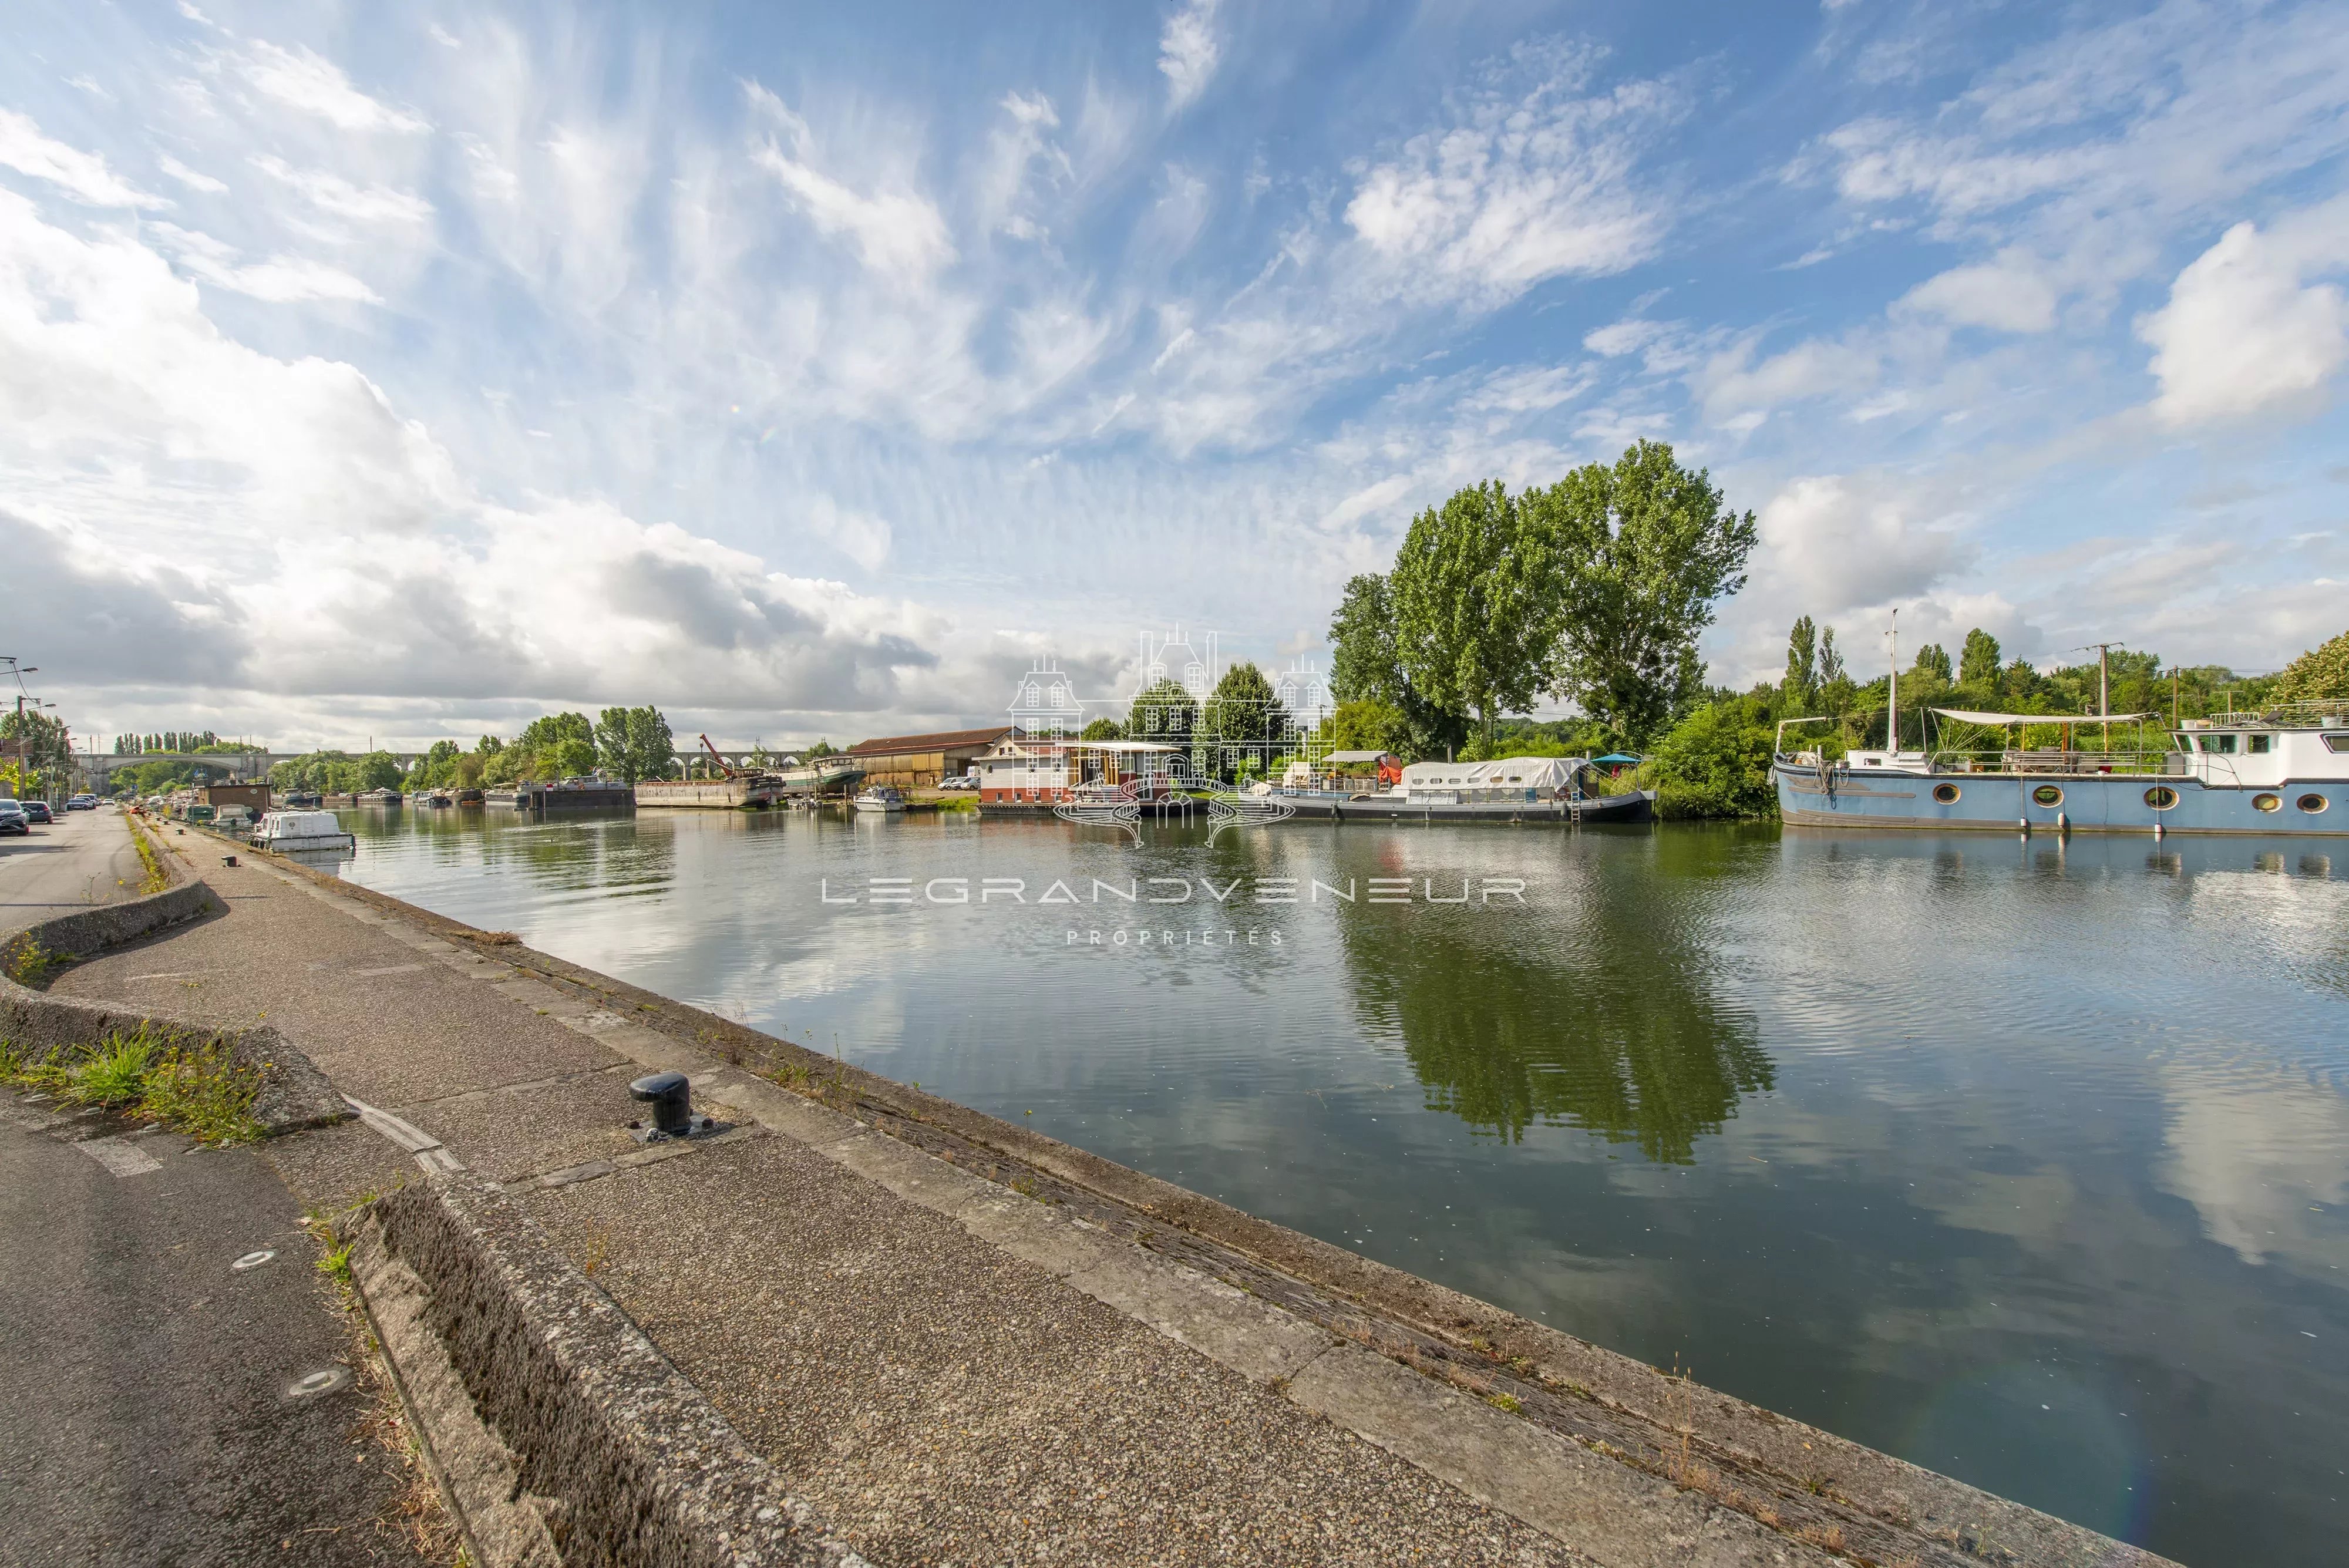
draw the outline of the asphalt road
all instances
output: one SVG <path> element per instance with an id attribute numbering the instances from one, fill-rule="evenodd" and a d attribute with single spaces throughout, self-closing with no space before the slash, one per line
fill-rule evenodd
<path id="1" fill-rule="evenodd" d="M 0 1566 L 418 1563 L 421 1559 L 391 1519 L 405 1481 L 394 1459 L 361 1427 L 371 1399 L 354 1375 L 354 1343 L 314 1266 L 317 1252 L 281 1179 L 254 1148 L 203 1152 L 172 1134 L 60 1117 L 0 1092 Z M 238 1270 L 236 1260 L 273 1250 L 275 1256 Z"/>
<path id="2" fill-rule="evenodd" d="M 34 824 L 29 836 L 0 837 L 0 939 L 39 922 L 98 904 L 135 897 L 144 875 L 125 823 L 117 809 L 108 805 L 95 811 L 57 811 L 55 824 Z"/>

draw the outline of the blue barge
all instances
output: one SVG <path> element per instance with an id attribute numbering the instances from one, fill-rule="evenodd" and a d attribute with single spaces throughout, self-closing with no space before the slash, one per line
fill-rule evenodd
<path id="1" fill-rule="evenodd" d="M 2168 736 L 2174 749 L 2159 753 L 2006 750 L 1997 753 L 1859 751 L 1832 760 L 1816 752 L 1786 752 L 1782 738 L 1771 768 L 1783 821 L 1790 826 L 1922 829 L 1985 829 L 2165 834 L 2349 836 L 2349 702 L 2330 701 L 2184 722 Z M 2134 720 L 2138 715 L 2017 715 L 1933 709 L 1941 718 L 1969 724 L 2082 728 Z"/>

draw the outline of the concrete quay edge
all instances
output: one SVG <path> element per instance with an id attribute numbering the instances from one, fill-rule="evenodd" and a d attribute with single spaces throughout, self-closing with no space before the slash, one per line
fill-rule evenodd
<path id="1" fill-rule="evenodd" d="M 1693 1383 L 1038 1134 L 385 895 L 274 856 L 254 856 L 331 901 L 357 903 L 424 933 L 419 948 L 450 950 L 457 967 L 551 1002 L 550 1015 L 647 1066 L 687 1070 L 696 1088 L 1060 1278 L 1548 1534 L 1596 1563 L 2044 1564 L 2064 1568 L 2157 1568 L 2165 1559 Z"/>

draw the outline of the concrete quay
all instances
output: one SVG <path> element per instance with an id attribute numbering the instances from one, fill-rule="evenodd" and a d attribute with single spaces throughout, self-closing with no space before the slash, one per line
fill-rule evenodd
<path id="1" fill-rule="evenodd" d="M 727 1560 L 934 1563 L 2155 1564 L 2153 1556 L 1807 1428 L 1078 1150 L 511 942 L 252 851 L 215 869 L 223 844 L 203 839 L 203 874 L 225 911 L 65 972 L 52 992 L 123 1009 L 161 1005 L 226 1026 L 265 1023 L 298 1044 L 363 1118 L 274 1139 L 266 1154 L 304 1202 L 333 1210 L 381 1195 L 369 1302 L 410 1397 L 429 1431 L 473 1419 L 495 1428 L 481 1474 L 512 1466 L 508 1501 L 533 1490 L 530 1421 L 450 1390 L 449 1362 L 386 1322 L 443 1286 L 427 1255 L 394 1235 L 429 1211 L 497 1216 L 463 1223 L 503 1234 L 575 1320 L 611 1306 L 616 1345 L 637 1332 L 697 1400 L 772 1475 L 742 1485 L 795 1510 L 792 1552 Z M 647 1147 L 631 1136 L 627 1081 L 652 1067 L 690 1074 L 698 1106 L 732 1127 L 718 1137 Z M 490 1561 L 544 1561 L 573 1512 L 492 1519 L 498 1487 L 475 1485 L 464 1511 Z"/>

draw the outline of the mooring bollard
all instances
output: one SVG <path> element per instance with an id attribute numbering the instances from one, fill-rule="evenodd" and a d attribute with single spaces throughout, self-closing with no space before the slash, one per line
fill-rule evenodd
<path id="1" fill-rule="evenodd" d="M 684 1073 L 670 1071 L 647 1075 L 632 1082 L 628 1089 L 633 1098 L 652 1106 L 653 1132 L 664 1137 L 682 1137 L 693 1131 L 694 1118 L 691 1111 L 689 1080 Z"/>
<path id="2" fill-rule="evenodd" d="M 223 867 L 235 867 L 238 864 L 238 858 L 234 854 L 223 856 L 222 860 Z"/>

